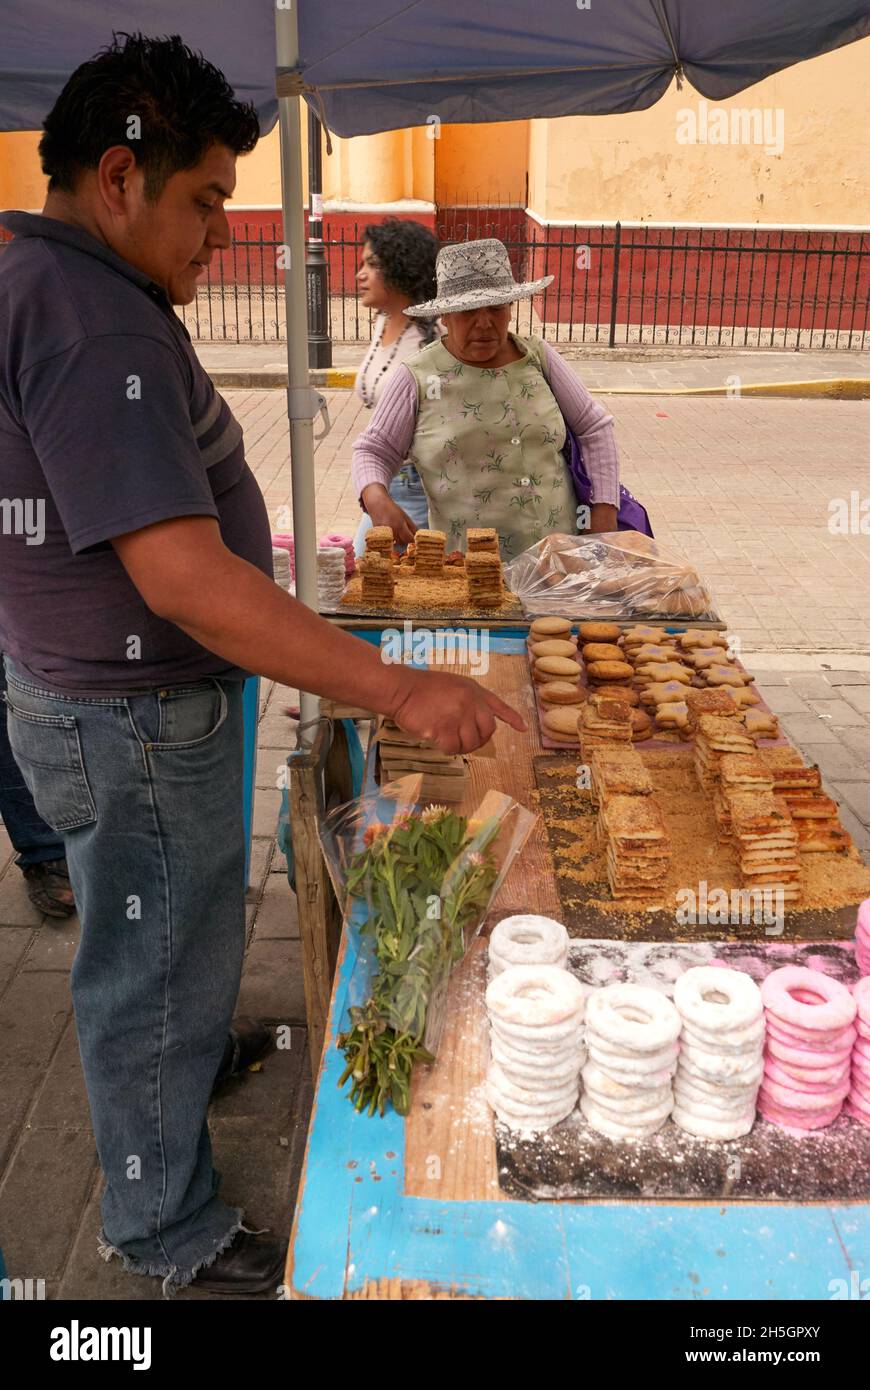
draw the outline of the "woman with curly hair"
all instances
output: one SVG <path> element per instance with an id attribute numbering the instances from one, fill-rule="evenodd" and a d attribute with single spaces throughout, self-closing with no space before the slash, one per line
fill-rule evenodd
<path id="1" fill-rule="evenodd" d="M 410 306 L 432 298 L 436 288 L 435 271 L 438 242 L 429 230 L 418 222 L 389 218 L 365 228 L 361 269 L 357 275 L 362 306 L 378 311 L 370 347 L 357 375 L 354 387 L 368 410 L 374 409 L 392 372 L 441 334 L 437 318 L 408 319 L 403 311 Z M 428 501 L 419 475 L 411 462 L 407 462 L 390 482 L 389 495 L 419 528 L 428 525 Z M 359 556 L 365 549 L 365 536 L 373 522 L 365 513 L 355 536 L 355 552 Z"/>

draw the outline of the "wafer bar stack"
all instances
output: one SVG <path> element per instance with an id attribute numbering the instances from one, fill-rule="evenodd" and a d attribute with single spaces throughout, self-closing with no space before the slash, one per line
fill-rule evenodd
<path id="1" fill-rule="evenodd" d="M 701 714 L 697 721 L 697 731 L 694 737 L 694 765 L 700 785 L 704 790 L 712 790 L 719 778 L 719 764 L 722 756 L 728 754 L 755 754 L 755 743 L 742 726 L 739 719 L 721 715 Z"/>
<path id="2" fill-rule="evenodd" d="M 768 790 L 758 791 L 735 791 L 728 796 L 733 834 L 738 855 L 743 886 L 747 888 L 782 889 L 785 901 L 795 901 L 800 895 L 800 863 L 798 851 L 798 836 L 786 803 Z"/>
<path id="3" fill-rule="evenodd" d="M 363 603 L 370 603 L 374 606 L 389 606 L 393 600 L 395 584 L 394 568 L 390 559 L 376 552 L 368 552 L 360 559 L 359 568 L 361 579 L 361 595 Z"/>
<path id="4" fill-rule="evenodd" d="M 378 554 L 391 561 L 394 541 L 393 532 L 389 526 L 373 526 L 365 535 L 365 555 Z"/>
<path id="5" fill-rule="evenodd" d="M 840 822 L 837 804 L 822 791 L 820 770 L 816 765 L 806 766 L 797 752 L 790 748 L 772 748 L 759 751 L 772 776 L 774 792 L 788 805 L 798 837 L 801 853 L 831 852 L 847 853 L 852 843 L 851 838 Z"/>
<path id="6" fill-rule="evenodd" d="M 577 725 L 583 763 L 589 763 L 593 752 L 597 748 L 621 744 L 630 746 L 632 729 L 632 708 L 626 700 L 594 691 L 580 709 Z"/>
<path id="7" fill-rule="evenodd" d="M 425 529 L 419 529 L 414 536 L 415 556 L 414 574 L 416 578 L 443 579 L 446 538 L 443 532 Z"/>
<path id="8" fill-rule="evenodd" d="M 722 753 L 719 760 L 718 779 L 712 789 L 712 800 L 720 842 L 732 839 L 732 828 L 730 804 L 730 797 L 736 793 L 759 791 L 773 792 L 773 778 L 765 763 L 756 754 L 744 753 Z"/>
<path id="9" fill-rule="evenodd" d="M 466 554 L 480 554 L 485 553 L 500 556 L 499 545 L 497 531 L 493 528 L 468 528 L 466 532 Z"/>
<path id="10" fill-rule="evenodd" d="M 660 809 L 652 796 L 633 796 L 613 795 L 602 809 L 603 824 L 607 837 L 607 877 L 614 899 L 635 898 L 661 898 L 664 892 L 670 863 L 671 845 Z"/>
<path id="11" fill-rule="evenodd" d="M 649 773 L 640 755 L 632 745 L 619 745 L 613 746 L 602 745 L 594 748 L 590 756 L 591 784 L 593 800 L 601 807 L 615 795 L 648 796 L 652 794 L 653 788 Z"/>
<path id="12" fill-rule="evenodd" d="M 466 553 L 466 570 L 469 602 L 472 606 L 493 607 L 500 605 L 504 597 L 501 563 L 498 554 L 484 553 Z"/>

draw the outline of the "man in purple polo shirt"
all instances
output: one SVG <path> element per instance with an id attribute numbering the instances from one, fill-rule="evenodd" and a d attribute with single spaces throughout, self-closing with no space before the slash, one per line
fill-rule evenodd
<path id="1" fill-rule="evenodd" d="M 176 39 L 122 38 L 72 74 L 46 121 L 40 151 L 50 187 L 42 216 L 9 212 L 0 221 L 15 237 L 0 259 L 0 495 L 5 499 L 0 536 L 0 643 L 6 655 L 8 729 L 12 748 L 41 815 L 62 836 L 81 919 L 81 939 L 72 974 L 73 999 L 98 1151 L 106 1179 L 100 1251 L 135 1272 L 216 1292 L 253 1293 L 279 1284 L 283 1253 L 278 1242 L 250 1231 L 219 1196 L 205 1119 L 209 1096 L 226 1047 L 244 951 L 241 691 L 248 672 L 387 714 L 446 751 L 471 751 L 489 738 L 499 717 L 522 731 L 519 715 L 469 680 L 382 663 L 374 648 L 330 626 L 273 584 L 267 509 L 245 459 L 241 428 L 201 367 L 172 305 L 190 302 L 210 257 L 231 242 L 224 207 L 234 188 L 236 156 L 252 150 L 259 133 L 254 109 L 236 101 L 222 74 Z"/>

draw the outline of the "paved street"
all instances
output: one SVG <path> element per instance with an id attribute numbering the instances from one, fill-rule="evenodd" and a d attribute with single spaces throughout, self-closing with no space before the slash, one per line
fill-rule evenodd
<path id="1" fill-rule="evenodd" d="M 607 398 L 617 424 L 624 479 L 650 510 L 656 534 L 707 576 L 731 630 L 737 633 L 764 695 L 804 754 L 821 765 L 829 790 L 841 801 L 843 820 L 870 863 L 870 535 L 830 533 L 828 519 L 831 499 L 870 496 L 869 404 L 843 401 L 678 398 L 664 396 Z M 123 1299 L 160 1297 L 160 1281 L 133 1278 L 96 1259 L 99 1179 L 70 1013 L 68 975 L 77 940 L 77 923 L 57 926 L 40 919 L 27 900 L 5 833 L 0 832 L 0 1175 L 0 1238 L 10 1275 L 46 1279 L 48 1296 Z M 248 910 L 249 942 L 239 1011 L 293 1026 L 292 1048 L 269 1056 L 261 1070 L 232 1085 L 212 1108 L 214 1145 L 229 1199 L 246 1204 L 252 1223 L 288 1233 L 311 1098 L 295 904 L 273 836 L 279 801 L 275 774 L 292 742 L 292 726 L 282 712 L 295 692 L 265 685 L 261 704 L 253 882 Z M 284 393 L 252 390 L 225 393 L 245 430 L 247 447 L 274 522 L 289 530 L 290 487 Z M 363 420 L 351 392 L 328 392 L 333 429 L 316 454 L 318 531 L 352 531 L 360 513 L 349 482 L 350 445 Z M 847 375 L 846 356 L 836 362 Z"/>

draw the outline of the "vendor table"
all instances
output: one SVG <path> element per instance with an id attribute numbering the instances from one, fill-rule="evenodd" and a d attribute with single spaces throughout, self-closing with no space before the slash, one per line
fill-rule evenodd
<path id="1" fill-rule="evenodd" d="M 839 1289 L 850 1289 L 852 1271 L 870 1265 L 870 1208 L 864 1204 L 791 1204 L 767 1202 L 522 1201 L 500 1191 L 493 1121 L 482 1099 L 485 941 L 478 939 L 451 981 L 447 1023 L 435 1066 L 416 1071 L 408 1117 L 358 1115 L 337 1083 L 345 1064 L 336 1044 L 359 984 L 355 935 L 345 927 L 340 944 L 285 1277 L 287 1297 L 335 1299 L 507 1298 L 516 1299 L 829 1299 Z M 472 759 L 465 810 L 471 810 L 491 788 L 535 809 L 533 760 L 541 751 L 522 633 L 490 635 L 490 668 L 482 681 L 521 711 L 529 727 L 524 736 L 502 725 L 495 736 L 495 758 Z M 495 917 L 521 910 L 559 917 L 559 902 L 545 829 L 538 825 L 509 872 L 494 905 Z"/>

